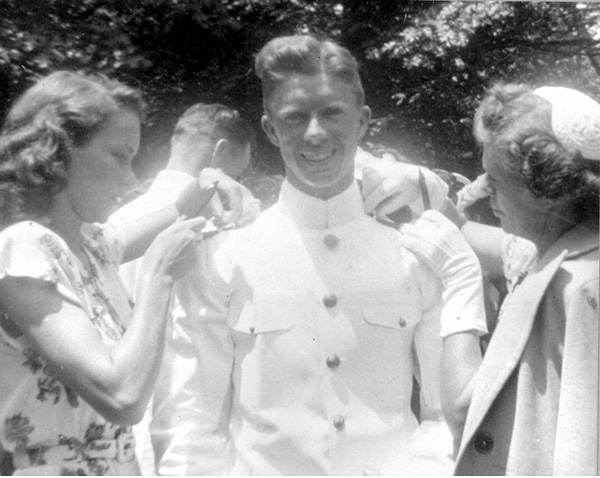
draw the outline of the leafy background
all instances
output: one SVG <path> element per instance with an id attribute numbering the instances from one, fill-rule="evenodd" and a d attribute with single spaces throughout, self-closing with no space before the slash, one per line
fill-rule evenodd
<path id="1" fill-rule="evenodd" d="M 164 166 L 168 153 L 168 140 L 178 116 L 195 102 L 221 102 L 235 107 L 258 129 L 262 110 L 260 85 L 253 71 L 253 57 L 263 44 L 276 35 L 298 32 L 311 32 L 329 36 L 349 48 L 359 60 L 368 103 L 373 111 L 373 120 L 366 141 L 395 148 L 406 157 L 429 166 L 457 171 L 473 179 L 479 171 L 479 150 L 472 138 L 472 115 L 485 89 L 496 81 L 514 81 L 575 87 L 600 100 L 600 4 L 594 2 L 396 1 L 362 0 L 43 0 L 0 0 L 0 115 L 4 115 L 11 102 L 33 80 L 58 68 L 100 72 L 142 88 L 151 107 L 135 169 L 141 179 L 151 177 Z M 277 152 L 259 131 L 254 165 L 259 172 L 278 173 L 283 172 Z"/>

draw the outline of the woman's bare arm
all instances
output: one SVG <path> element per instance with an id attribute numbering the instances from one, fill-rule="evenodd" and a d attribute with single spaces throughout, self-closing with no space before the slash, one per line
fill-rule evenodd
<path id="1" fill-rule="evenodd" d="M 51 374 L 70 387 L 110 422 L 121 424 L 135 424 L 141 419 L 152 391 L 162 356 L 167 315 L 172 284 L 194 262 L 196 231 L 205 222 L 201 217 L 176 224 L 158 236 L 155 244 L 149 248 L 144 260 L 143 281 L 131 321 L 121 340 L 112 348 L 104 344 L 90 319 L 79 306 L 60 295 L 54 283 L 32 278 L 7 276 L 0 280 L 0 306 L 49 366 Z"/>

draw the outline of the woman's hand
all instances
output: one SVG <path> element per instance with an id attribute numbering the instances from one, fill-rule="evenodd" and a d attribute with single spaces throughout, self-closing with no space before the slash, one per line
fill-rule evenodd
<path id="1" fill-rule="evenodd" d="M 247 188 L 230 177 L 220 170 L 215 168 L 205 168 L 200 172 L 199 179 L 200 185 L 205 188 L 218 181 L 217 188 L 217 192 L 211 199 L 207 207 L 200 213 L 206 217 L 214 217 L 216 225 L 222 227 L 228 225 L 239 227 L 247 224 L 253 222 L 260 213 L 260 201 L 255 198 Z"/>
<path id="2" fill-rule="evenodd" d="M 189 218 L 200 216 L 213 220 L 212 232 L 218 231 L 218 228 L 243 226 L 253 221 L 260 214 L 260 201 L 253 197 L 248 189 L 216 168 L 205 168 L 197 179 L 193 180 L 184 187 L 178 186 L 179 194 L 165 203 L 164 199 L 151 190 L 124 207 L 111 217 L 109 223 L 125 231 L 125 248 L 122 260 L 122 264 L 138 258 L 144 254 L 157 234 L 180 217 Z"/>
<path id="3" fill-rule="evenodd" d="M 145 257 L 147 267 L 149 261 L 154 261 L 154 274 L 162 274 L 172 279 L 173 282 L 179 280 L 189 272 L 197 262 L 196 247 L 197 242 L 202 239 L 202 229 L 206 223 L 206 219 L 201 216 L 189 219 L 179 219 L 165 230 L 158 234 L 150 246 Z"/>
<path id="4" fill-rule="evenodd" d="M 385 219 L 403 207 L 409 206 L 412 212 L 412 217 L 417 218 L 427 208 L 439 210 L 442 206 L 448 194 L 448 185 L 434 172 L 426 168 L 404 163 L 392 163 L 385 161 L 371 163 L 362 170 L 362 191 L 364 202 L 364 209 L 367 214 L 374 214 L 379 218 Z M 424 194 L 428 195 L 429 205 L 424 204 Z"/>

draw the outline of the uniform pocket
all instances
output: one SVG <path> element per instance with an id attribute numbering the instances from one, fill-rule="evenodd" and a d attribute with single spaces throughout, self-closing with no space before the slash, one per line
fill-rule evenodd
<path id="1" fill-rule="evenodd" d="M 370 324 L 399 330 L 403 330 L 413 327 L 419 322 L 421 314 L 420 308 L 418 303 L 412 304 L 407 304 L 387 298 L 383 298 L 378 301 L 372 299 L 362 308 L 364 320 Z"/>
<path id="2" fill-rule="evenodd" d="M 303 310 L 298 300 L 294 297 L 288 294 L 282 294 L 271 291 L 269 292 L 255 293 L 253 299 L 245 303 L 238 319 L 232 328 L 237 332 L 252 334 L 264 334 L 274 332 L 286 331 L 292 329 Z"/>

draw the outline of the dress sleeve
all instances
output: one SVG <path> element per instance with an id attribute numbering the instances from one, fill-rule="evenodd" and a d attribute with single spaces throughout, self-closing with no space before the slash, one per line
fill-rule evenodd
<path id="1" fill-rule="evenodd" d="M 65 299 L 81 307 L 80 291 L 84 288 L 79 271 L 75 263 L 76 259 L 64 241 L 57 235 L 43 226 L 32 221 L 18 223 L 9 227 L 0 233 L 0 280 L 7 276 L 14 277 L 27 277 L 50 282 L 56 285 L 58 293 Z"/>

